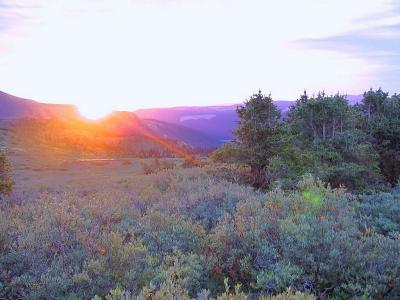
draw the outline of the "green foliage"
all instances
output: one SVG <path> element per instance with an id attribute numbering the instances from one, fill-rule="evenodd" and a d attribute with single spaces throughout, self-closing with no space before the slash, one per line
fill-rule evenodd
<path id="1" fill-rule="evenodd" d="M 43 194 L 18 204 L 2 204 L 0 218 L 0 297 L 38 299 L 48 298 L 63 299 L 87 299 L 98 295 L 96 299 L 183 299 L 266 299 L 275 296 L 279 299 L 313 299 L 308 293 L 321 297 L 337 299 L 385 297 L 395 299 L 398 293 L 400 257 L 396 254 L 400 252 L 398 217 L 398 197 L 396 191 L 357 197 L 347 193 L 342 189 L 331 189 L 311 176 L 305 176 L 293 192 L 285 192 L 278 188 L 266 193 L 218 179 L 197 168 L 169 170 L 143 176 L 144 181 L 134 198 L 128 195 L 96 193 L 71 193 Z"/>
<path id="2" fill-rule="evenodd" d="M 245 101 L 244 106 L 238 108 L 239 126 L 235 132 L 236 140 L 223 146 L 211 155 L 211 161 L 249 166 L 250 170 L 250 183 L 256 188 L 264 188 L 276 185 L 291 190 L 302 175 L 310 173 L 335 187 L 344 186 L 350 190 L 357 192 L 387 188 L 385 180 L 394 187 L 400 177 L 400 96 L 395 94 L 391 97 L 380 89 L 376 91 L 371 90 L 365 93 L 362 105 L 350 106 L 344 95 L 326 95 L 323 91 L 310 98 L 305 91 L 290 110 L 285 120 L 278 122 L 280 115 L 270 96 L 265 96 L 259 92 Z M 246 182 L 246 172 L 237 171 L 241 178 L 238 182 Z M 228 173 L 229 177 L 236 177 Z"/>
<path id="3" fill-rule="evenodd" d="M 110 293 L 106 295 L 104 299 L 107 300 L 132 300 L 133 298 L 130 292 L 118 288 L 110 291 Z M 102 297 L 100 297 L 96 295 L 96 296 L 91 299 L 93 300 L 102 300 Z"/>
<path id="4" fill-rule="evenodd" d="M 225 145 L 212 154 L 211 161 L 246 165 L 250 167 L 251 183 L 258 188 L 270 187 L 272 183 L 287 189 L 295 188 L 295 184 L 302 175 L 310 173 L 335 187 L 344 186 L 350 190 L 358 192 L 376 188 L 385 188 L 382 173 L 391 184 L 400 176 L 400 165 L 397 161 L 400 131 L 400 97 L 394 96 L 388 100 L 382 91 L 365 93 L 365 101 L 371 110 L 371 114 L 381 116 L 390 111 L 390 125 L 380 117 L 368 118 L 369 127 L 363 126 L 365 110 L 361 106 L 350 107 L 345 96 L 338 94 L 329 96 L 322 92 L 310 98 L 305 91 L 290 110 L 286 119 L 278 123 L 279 114 L 270 97 L 266 97 L 259 92 L 246 101 L 244 106 L 238 109 L 239 127 L 235 132 L 236 138 L 235 143 Z M 377 147 L 391 142 L 392 148 Z M 381 127 L 371 126 L 372 122 L 378 122 Z M 247 174 L 240 173 L 243 183 Z"/>
<path id="5" fill-rule="evenodd" d="M 368 229 L 373 229 L 375 232 L 386 235 L 400 233 L 400 198 L 399 189 L 397 188 L 389 193 L 374 193 L 370 195 L 366 195 L 360 196 L 360 204 L 359 211 L 362 218 L 363 226 Z"/>
<path id="6" fill-rule="evenodd" d="M 282 292 L 288 285 L 301 290 L 306 285 L 321 296 L 332 294 L 341 298 L 365 294 L 371 297 L 384 291 L 398 275 L 396 271 L 400 262 L 395 256 L 396 250 L 391 247 L 399 247 L 399 240 L 381 235 L 366 235 L 358 226 L 355 208 L 357 207 L 351 197 L 340 190 L 325 189 L 322 185 L 307 177 L 299 186 L 301 192 L 286 196 L 279 190 L 268 193 L 263 201 L 252 199 L 238 203 L 234 216 L 226 215 L 214 229 L 210 238 L 210 245 L 215 261 L 214 272 L 227 276 L 235 283 L 242 283 L 245 290 L 257 290 L 262 293 L 273 294 Z M 319 201 L 314 201 L 313 197 L 304 196 L 304 191 L 309 191 Z M 387 261 L 381 260 L 386 255 Z M 350 288 L 349 284 L 357 289 Z"/>
<path id="7" fill-rule="evenodd" d="M 317 299 L 313 296 L 309 294 L 298 292 L 300 291 L 294 292 L 292 292 L 292 291 L 289 287 L 286 291 L 279 295 L 268 298 L 264 298 L 265 300 L 269 299 L 270 300 L 314 300 Z M 261 297 L 260 300 L 262 299 Z"/>
<path id="8" fill-rule="evenodd" d="M 384 113 L 384 109 L 385 103 L 388 97 L 388 93 L 385 92 L 384 93 L 380 87 L 378 90 L 374 91 L 371 89 L 367 92 L 364 93 L 363 98 L 362 105 L 363 103 L 363 108 L 368 118 L 374 118 L 379 116 Z"/>
<path id="9" fill-rule="evenodd" d="M 296 104 L 291 110 L 289 114 L 290 121 L 303 136 L 306 136 L 315 143 L 321 140 L 334 139 L 338 133 L 342 133 L 351 126 L 351 110 L 345 97 L 338 94 L 329 97 L 322 92 L 318 93 L 316 97 L 309 97 L 305 92 L 296 103 Z"/>
<path id="10" fill-rule="evenodd" d="M 230 143 L 225 143 L 219 148 L 215 150 L 211 153 L 210 158 L 211 162 L 218 163 L 234 163 L 240 160 L 241 158 L 244 154 L 240 154 L 240 148 L 235 145 L 236 144 Z"/>
<path id="11" fill-rule="evenodd" d="M 145 288 L 137 297 L 133 297 L 129 291 L 118 289 L 119 288 L 111 290 L 109 294 L 105 296 L 104 300 L 154 300 L 152 299 L 161 300 L 172 300 L 176 299 L 189 300 L 194 300 L 194 298 L 189 297 L 186 290 L 175 283 L 173 283 L 170 278 L 167 284 L 162 285 L 160 289 L 155 292 L 150 289 L 152 288 Z M 315 300 L 316 298 L 310 294 L 299 292 L 300 291 L 294 292 L 289 287 L 286 291 L 275 296 L 269 297 L 261 296 L 257 298 L 260 300 Z M 240 285 L 236 285 L 232 291 L 226 278 L 224 282 L 225 286 L 225 292 L 217 296 L 216 300 L 245 300 L 250 299 L 250 296 L 240 291 Z M 206 290 L 204 290 L 196 296 L 195 300 L 212 300 L 213 298 L 209 297 L 210 293 Z M 104 298 L 96 296 L 91 300 L 101 300 Z"/>
<path id="12" fill-rule="evenodd" d="M 361 108 L 365 113 L 363 121 L 360 126 L 367 134 L 371 136 L 372 142 L 375 149 L 379 155 L 379 166 L 386 180 L 393 186 L 396 184 L 399 179 L 400 173 L 400 96 L 395 94 L 391 97 L 388 97 L 388 93 L 384 93 L 381 89 L 375 91 L 371 90 L 365 93 Z"/>
<path id="13" fill-rule="evenodd" d="M 298 183 L 298 187 L 302 197 L 308 204 L 311 207 L 317 209 L 321 207 L 324 203 L 324 197 L 326 193 L 326 190 L 323 185 L 322 181 L 318 180 L 315 180 L 311 175 L 310 175 L 303 176 L 303 180 Z"/>
<path id="14" fill-rule="evenodd" d="M 217 297 L 217 300 L 227 300 L 231 299 L 240 300 L 246 300 L 249 298 L 245 293 L 241 292 L 241 284 L 236 284 L 233 290 L 232 292 L 232 290 L 228 283 L 228 279 L 226 278 L 225 277 L 224 284 L 225 288 L 225 292 Z"/>
<path id="15" fill-rule="evenodd" d="M 382 183 L 379 166 L 379 157 L 366 133 L 357 128 L 357 122 L 361 117 L 359 110 L 349 106 L 344 96 L 337 94 L 330 97 L 321 92 L 315 97 L 309 97 L 305 92 L 290 110 L 287 121 L 283 124 L 280 138 L 282 142 L 281 151 L 271 160 L 270 172 L 276 174 L 276 178 L 284 187 L 293 188 L 296 180 L 306 173 L 311 173 L 335 187 L 344 186 L 353 191 L 359 191 L 378 186 Z"/>
<path id="16" fill-rule="evenodd" d="M 272 97 L 263 95 L 260 90 L 257 94 L 255 94 L 245 101 L 244 106 L 236 108 L 239 118 L 239 126 L 234 132 L 236 138 L 235 142 L 240 154 L 240 162 L 248 165 L 251 169 L 252 181 L 252 185 L 257 188 L 262 188 L 268 185 L 272 178 L 267 171 L 270 160 L 277 152 L 279 143 L 277 136 L 279 130 L 278 121 L 280 117 L 280 112 L 273 102 Z"/>

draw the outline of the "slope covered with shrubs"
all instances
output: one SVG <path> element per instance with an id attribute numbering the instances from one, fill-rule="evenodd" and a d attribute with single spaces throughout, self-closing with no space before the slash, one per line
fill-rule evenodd
<path id="1" fill-rule="evenodd" d="M 97 295 L 97 299 L 111 293 L 106 299 L 207 299 L 249 299 L 279 295 L 271 299 L 313 299 L 306 294 L 327 298 L 338 299 L 358 298 L 362 299 L 381 298 L 396 299 L 399 295 L 400 250 L 398 216 L 400 196 L 396 191 L 356 197 L 342 189 L 331 189 L 309 175 L 304 177 L 293 191 L 287 192 L 277 189 L 264 193 L 219 179 L 198 168 L 165 171 L 145 176 L 146 184 L 135 195 L 124 193 L 65 193 L 43 194 L 35 199 L 17 204 L 10 202 L 2 204 L 0 223 L 0 298 L 56 299 L 87 299 Z M 282 295 L 290 287 L 292 296 Z"/>

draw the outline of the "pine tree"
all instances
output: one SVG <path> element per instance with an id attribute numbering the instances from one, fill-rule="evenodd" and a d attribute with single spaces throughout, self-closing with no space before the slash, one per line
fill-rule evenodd
<path id="1" fill-rule="evenodd" d="M 239 124 L 238 129 L 234 131 L 236 137 L 235 142 L 242 154 L 242 162 L 246 164 L 250 167 L 253 187 L 262 188 L 266 186 L 272 178 L 267 169 L 270 159 L 278 152 L 279 144 L 278 136 L 280 112 L 273 102 L 271 96 L 264 96 L 260 90 L 257 94 L 252 95 L 249 99 L 245 101 L 244 106 L 238 107 L 237 112 L 239 116 Z"/>

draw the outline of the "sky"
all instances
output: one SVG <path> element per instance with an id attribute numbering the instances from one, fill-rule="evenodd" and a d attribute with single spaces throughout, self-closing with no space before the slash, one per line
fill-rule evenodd
<path id="1" fill-rule="evenodd" d="M 96 117 L 114 110 L 134 110 L 139 108 L 221 104 L 241 101 L 260 89 L 277 100 L 294 100 L 305 89 L 312 93 L 322 90 L 331 93 L 360 94 L 367 89 L 380 87 L 391 93 L 400 92 L 400 4 L 395 0 L 174 0 L 0 0 L 0 90 L 19 96 L 51 103 L 75 103 L 84 115 Z"/>

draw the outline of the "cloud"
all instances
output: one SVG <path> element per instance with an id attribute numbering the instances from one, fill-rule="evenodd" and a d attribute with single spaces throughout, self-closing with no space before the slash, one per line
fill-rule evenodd
<path id="1" fill-rule="evenodd" d="M 34 17 L 33 11 L 38 10 L 41 6 L 39 1 L 20 1 L 16 0 L 12 1 L 8 0 L 0 0 L 0 34 L 8 33 L 9 31 L 13 31 L 18 30 L 19 26 L 24 24 L 24 22 L 29 20 Z"/>
<path id="2" fill-rule="evenodd" d="M 303 39 L 295 41 L 294 44 L 305 48 L 338 52 L 347 56 L 360 58 L 365 60 L 369 64 L 373 64 L 377 65 L 376 84 L 385 88 L 393 92 L 397 91 L 400 87 L 397 80 L 400 76 L 400 4 L 392 2 L 389 10 L 384 13 L 374 14 L 356 21 L 359 29 L 328 37 L 309 39 Z"/>
<path id="3" fill-rule="evenodd" d="M 3 31 L 13 27 L 19 21 L 21 17 L 13 11 L 15 7 L 7 2 L 1 1 L 0 2 L 0 31 Z"/>
<path id="4" fill-rule="evenodd" d="M 283 1 L 265 0 L 73 0 L 64 1 L 44 0 L 0 0 L 0 81 L 4 90 L 29 98 L 54 99 L 63 102 L 71 101 L 91 107 L 97 100 L 107 109 L 127 109 L 144 105 L 153 106 L 193 104 L 226 102 L 244 98 L 251 92 L 260 88 L 271 91 L 274 97 L 292 99 L 305 88 L 310 90 L 321 89 L 359 94 L 380 76 L 382 69 L 400 65 L 394 57 L 398 52 L 398 16 L 393 6 L 383 0 L 341 0 L 331 1 L 321 0 Z"/>
<path id="5" fill-rule="evenodd" d="M 397 25 L 385 26 L 345 33 L 345 34 L 329 37 L 317 39 L 303 39 L 295 42 L 295 43 L 309 48 L 318 49 L 338 51 L 352 55 L 357 55 L 370 58 L 386 57 L 390 58 L 391 57 L 400 55 L 400 24 Z"/>

